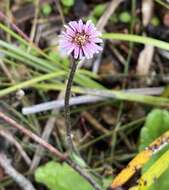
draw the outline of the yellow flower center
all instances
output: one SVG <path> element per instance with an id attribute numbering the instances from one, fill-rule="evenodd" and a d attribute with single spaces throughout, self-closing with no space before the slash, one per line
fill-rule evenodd
<path id="1" fill-rule="evenodd" d="M 77 33 L 74 39 L 74 41 L 77 45 L 81 45 L 82 46 L 86 43 L 88 39 L 88 35 L 79 33 Z"/>

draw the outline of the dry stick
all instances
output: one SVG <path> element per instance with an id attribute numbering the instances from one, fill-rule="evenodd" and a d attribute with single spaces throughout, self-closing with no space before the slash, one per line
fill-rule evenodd
<path id="1" fill-rule="evenodd" d="M 56 119 L 56 117 L 54 115 L 59 112 L 59 109 L 56 109 L 52 110 L 52 115 L 48 120 L 46 124 L 41 137 L 46 141 L 48 141 L 49 138 L 51 133 L 52 133 L 52 129 L 53 130 Z M 32 171 L 38 166 L 41 159 L 41 156 L 43 152 L 43 148 L 38 146 L 36 149 L 32 162 L 30 169 L 30 171 Z M 59 13 L 61 17 L 62 22 L 64 25 L 65 21 L 64 16 L 61 8 L 59 0 L 55 0 L 55 3 L 57 7 Z M 60 98 L 62 95 L 62 91 L 59 95 Z"/>
<path id="2" fill-rule="evenodd" d="M 0 60 L 0 66 L 3 71 L 7 77 L 11 82 L 12 83 L 14 84 L 15 82 L 13 79 L 11 74 L 7 67 L 2 60 Z M 0 57 L 1 58 L 1 55 Z"/>
<path id="3" fill-rule="evenodd" d="M 59 99 L 57 100 L 50 101 L 43 103 L 38 104 L 28 107 L 26 107 L 22 108 L 22 114 L 26 115 L 31 114 L 37 113 L 39 112 L 46 111 L 52 109 L 57 108 L 57 111 L 58 110 L 64 107 L 64 99 Z M 70 104 L 70 106 L 75 105 L 87 104 L 91 103 L 95 103 L 99 101 L 103 101 L 107 99 L 106 98 L 102 98 L 102 97 L 86 95 L 81 95 L 83 96 L 77 96 L 70 98 L 69 106 Z"/>
<path id="4" fill-rule="evenodd" d="M 70 109 L 69 101 L 70 99 L 71 92 L 71 88 L 73 81 L 74 76 L 76 71 L 77 65 L 77 63 L 75 59 L 73 59 L 69 74 L 66 88 L 65 97 L 65 122 L 66 126 L 67 140 L 68 152 L 69 150 L 71 154 L 74 150 L 75 153 L 76 151 L 73 144 L 71 134 L 72 127 L 71 126 Z"/>
<path id="5" fill-rule="evenodd" d="M 35 11 L 34 18 L 31 30 L 30 35 L 30 39 L 31 43 L 33 43 L 36 32 L 37 21 L 38 17 L 39 9 L 39 0 L 36 0 L 35 5 Z M 31 46 L 29 46 L 27 50 L 27 52 L 30 52 L 31 48 Z"/>
<path id="6" fill-rule="evenodd" d="M 12 126 L 16 128 L 26 135 L 27 136 L 34 140 L 34 141 L 38 143 L 42 146 L 47 149 L 62 160 L 65 160 L 67 157 L 67 155 L 62 153 L 50 144 L 41 139 L 40 137 L 30 131 L 19 124 L 9 117 L 5 115 L 5 114 L 0 111 L 0 118 L 1 118 L 5 121 Z"/>
<path id="7" fill-rule="evenodd" d="M 94 128 L 100 132 L 102 135 L 102 133 L 105 134 L 109 133 L 109 130 L 108 130 L 101 125 L 91 114 L 85 111 L 82 113 L 83 116 L 92 126 Z"/>
<path id="8" fill-rule="evenodd" d="M 95 189 L 96 190 L 102 190 L 98 184 L 92 179 L 88 173 L 84 171 L 81 167 L 72 161 L 68 159 L 68 155 L 62 153 L 54 147 L 30 131 L 19 124 L 9 117 L 5 115 L 5 114 L 0 111 L 0 118 L 1 118 L 13 127 L 17 128 L 19 130 L 27 136 L 29 137 L 42 146 L 47 149 L 52 153 L 62 160 L 64 161 L 77 171 L 80 175 L 86 179 Z"/>
<path id="9" fill-rule="evenodd" d="M 9 133 L 9 131 L 1 129 L 0 130 L 0 135 L 7 139 L 10 143 L 14 144 L 14 145 L 18 150 L 23 158 L 29 167 L 30 163 L 31 165 L 31 160 L 24 150 L 23 150 L 22 146 L 18 143 L 12 135 L 12 134 Z"/>
<path id="10" fill-rule="evenodd" d="M 29 114 L 40 113 L 38 112 L 46 111 L 52 109 L 57 108 L 57 112 L 58 111 L 64 107 L 64 99 L 57 99 L 59 100 L 50 101 L 43 103 L 38 104 L 28 107 L 26 107 L 22 108 L 22 114 L 28 115 Z M 70 102 L 69 104 L 70 106 L 82 104 L 86 104 L 93 103 L 101 101 L 105 101 L 108 100 L 108 96 L 107 98 L 105 97 L 93 95 L 80 95 L 82 96 L 77 96 L 70 98 Z M 139 94 L 144 95 L 159 95 L 164 91 L 164 87 L 151 87 L 149 88 L 135 88 L 122 90 L 122 92 Z M 52 113 L 52 115 L 56 115 L 56 113 Z"/>
<path id="11" fill-rule="evenodd" d="M 5 154 L 1 152 L 0 155 L 0 164 L 3 169 L 4 169 L 5 173 L 9 175 L 21 188 L 23 190 L 35 190 L 35 189 L 29 180 L 25 178 L 22 174 L 15 170 L 11 164 L 9 159 L 7 158 Z"/>
<path id="12" fill-rule="evenodd" d="M 46 56 L 42 50 L 32 42 L 28 36 L 15 24 L 5 15 L 4 15 L 2 11 L 0 11 L 0 20 L 2 18 L 3 19 L 10 23 L 13 29 L 20 35 L 28 42 L 29 42 L 29 45 L 38 51 L 41 55 Z"/>
<path id="13" fill-rule="evenodd" d="M 42 134 L 41 137 L 44 141 L 48 141 L 49 138 L 55 125 L 56 120 L 56 116 L 55 115 L 60 111 L 58 110 L 60 109 L 57 108 L 53 109 L 50 117 L 47 121 Z M 39 165 L 41 158 L 41 157 L 43 154 L 43 148 L 39 146 L 36 149 L 35 154 L 33 158 L 32 163 L 30 169 L 30 171 L 32 171 Z M 61 92 L 59 95 L 58 100 L 59 102 L 59 98 L 60 100 L 63 96 L 63 93 Z"/>
<path id="14" fill-rule="evenodd" d="M 65 20 L 64 16 L 60 2 L 60 0 L 54 0 L 54 1 L 56 5 L 56 7 L 60 15 L 62 22 L 63 26 L 65 24 Z"/>
<path id="15" fill-rule="evenodd" d="M 99 31 L 103 31 L 103 30 L 111 16 L 114 11 L 116 10 L 120 3 L 121 3 L 126 0 L 117 0 L 119 1 L 115 0 L 112 0 L 110 4 L 108 4 L 108 6 L 106 10 L 97 23 L 97 24 L 96 26 Z"/>
<path id="16" fill-rule="evenodd" d="M 30 42 L 30 40 L 28 36 L 21 30 L 19 29 L 17 25 L 15 25 L 6 15 L 5 16 L 1 10 L 0 12 L 0 18 L 4 19 L 10 23 L 14 30 L 18 32 L 18 34 L 20 34 L 23 38 L 29 42 Z"/>

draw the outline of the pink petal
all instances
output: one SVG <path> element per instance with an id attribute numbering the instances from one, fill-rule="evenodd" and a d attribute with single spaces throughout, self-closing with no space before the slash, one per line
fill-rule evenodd
<path id="1" fill-rule="evenodd" d="M 90 34 L 97 29 L 95 28 L 94 24 L 90 21 L 86 23 L 86 25 L 85 32 L 88 34 Z"/>
<path id="2" fill-rule="evenodd" d="M 89 41 L 96 43 L 103 43 L 103 40 L 99 38 L 95 37 L 91 37 L 90 36 Z"/>
<path id="3" fill-rule="evenodd" d="M 104 41 L 98 37 L 102 34 L 99 32 L 98 32 L 95 26 L 91 21 L 87 21 L 87 22 L 85 25 L 82 20 L 77 21 L 72 21 L 68 23 L 69 24 L 65 26 L 66 30 L 65 32 L 62 32 L 59 38 L 59 44 L 60 48 L 65 51 L 67 55 L 71 54 L 73 51 L 73 55 L 75 59 L 79 59 L 83 58 L 84 55 L 87 59 L 92 58 L 95 53 L 99 53 L 103 48 L 96 43 L 101 43 Z M 76 36 L 77 32 L 81 33 L 83 32 L 87 35 L 89 36 L 88 41 L 86 41 L 86 44 L 81 47 L 82 46 L 77 45 L 77 43 L 73 40 Z"/>
<path id="4" fill-rule="evenodd" d="M 77 31 L 78 23 L 76 21 L 72 21 L 70 22 L 69 23 L 69 24 L 74 31 Z"/>
<path id="5" fill-rule="evenodd" d="M 90 19 L 89 22 L 88 20 L 84 27 L 85 32 L 87 33 L 89 25 L 90 25 L 91 21 Z"/>
<path id="6" fill-rule="evenodd" d="M 67 26 L 67 28 L 66 33 L 72 37 L 76 36 L 75 35 L 75 32 L 71 27 Z"/>
<path id="7" fill-rule="evenodd" d="M 81 33 L 83 28 L 83 23 L 81 19 L 80 19 L 78 23 L 78 27 L 77 28 L 79 33 Z"/>
<path id="8" fill-rule="evenodd" d="M 82 49 L 80 47 L 79 49 L 79 59 L 82 59 L 83 57 Z"/>
<path id="9" fill-rule="evenodd" d="M 91 43 L 90 46 L 91 49 L 94 50 L 95 53 L 100 53 L 98 52 L 103 50 L 103 48 L 102 47 L 94 43 Z"/>
<path id="10" fill-rule="evenodd" d="M 64 46 L 62 47 L 67 46 L 71 46 L 72 44 L 72 43 L 64 39 L 61 39 L 59 42 L 60 46 Z"/>
<path id="11" fill-rule="evenodd" d="M 89 59 L 91 58 L 91 53 L 89 49 L 85 46 L 82 46 L 83 51 L 86 58 Z"/>
<path id="12" fill-rule="evenodd" d="M 87 33 L 91 34 L 94 30 L 95 32 L 95 28 L 94 24 L 90 23 L 90 25 L 88 27 Z"/>
<path id="13" fill-rule="evenodd" d="M 71 45 L 73 46 L 70 46 L 68 51 L 67 52 L 68 55 L 72 53 L 72 52 L 75 48 L 75 46 Z"/>
<path id="14" fill-rule="evenodd" d="M 96 37 L 101 36 L 101 32 L 94 30 L 90 32 L 90 37 Z"/>
<path id="15" fill-rule="evenodd" d="M 79 53 L 79 47 L 77 45 L 74 50 L 74 58 L 77 59 L 78 59 Z"/>
<path id="16" fill-rule="evenodd" d="M 65 32 L 62 32 L 62 36 L 61 34 L 59 38 L 61 39 L 65 39 L 69 41 L 73 41 L 72 40 L 73 37 L 72 37 Z"/>

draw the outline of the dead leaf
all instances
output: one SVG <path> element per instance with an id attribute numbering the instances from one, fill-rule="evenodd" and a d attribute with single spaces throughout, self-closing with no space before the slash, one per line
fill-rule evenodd
<path id="1" fill-rule="evenodd" d="M 152 63 L 154 52 L 154 47 L 150 45 L 145 45 L 144 49 L 141 52 L 138 59 L 138 63 L 137 66 L 136 71 L 138 75 L 146 75 L 148 74 Z"/>
<path id="2" fill-rule="evenodd" d="M 143 21 L 142 19 L 143 25 L 143 26 L 147 26 L 150 22 L 152 16 L 153 10 L 153 6 L 154 8 L 153 4 L 154 6 L 153 0 L 143 0 L 142 3 L 142 17 Z"/>

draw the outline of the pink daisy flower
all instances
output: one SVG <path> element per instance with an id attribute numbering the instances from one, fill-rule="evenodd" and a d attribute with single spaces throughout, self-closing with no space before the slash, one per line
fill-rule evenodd
<path id="1" fill-rule="evenodd" d="M 89 59 L 93 57 L 93 55 L 102 51 L 102 46 L 101 48 L 100 43 L 102 43 L 102 39 L 98 38 L 102 35 L 101 34 L 99 31 L 98 32 L 95 26 L 90 20 L 85 23 L 81 20 L 77 21 L 72 21 L 67 24 L 69 25 L 65 25 L 65 31 L 62 32 L 60 36 L 59 42 L 59 46 L 61 50 L 64 54 L 70 55 L 70 54 L 76 59 L 81 59 L 85 57 L 85 58 Z"/>

